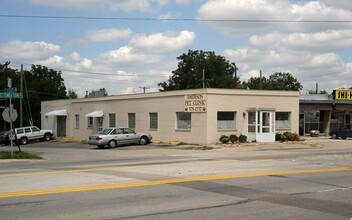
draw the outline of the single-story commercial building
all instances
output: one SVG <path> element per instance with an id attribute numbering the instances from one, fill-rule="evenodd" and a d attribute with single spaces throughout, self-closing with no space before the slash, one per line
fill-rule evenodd
<path id="1" fill-rule="evenodd" d="M 221 135 L 240 134 L 246 135 L 249 141 L 268 142 L 275 142 L 275 134 L 289 131 L 299 133 L 299 92 L 289 91 L 250 90 L 230 89 L 216 89 L 207 88 L 203 89 L 183 90 L 174 91 L 101 97 L 97 98 L 86 98 L 46 101 L 41 103 L 42 129 L 52 129 L 57 136 L 87 139 L 90 134 L 95 133 L 106 127 L 128 127 L 140 131 L 146 131 L 152 134 L 155 140 L 159 140 L 163 142 L 178 141 L 201 144 L 209 144 L 218 142 Z"/>
<path id="2" fill-rule="evenodd" d="M 321 134 L 328 135 L 329 131 L 335 129 L 341 128 L 347 124 L 351 124 L 352 106 L 352 90 L 341 89 L 339 90 L 335 90 L 331 95 L 325 94 L 311 95 L 313 94 L 301 95 L 300 98 L 300 113 L 299 134 L 304 135 L 309 134 L 310 131 L 315 130 L 319 131 Z"/>

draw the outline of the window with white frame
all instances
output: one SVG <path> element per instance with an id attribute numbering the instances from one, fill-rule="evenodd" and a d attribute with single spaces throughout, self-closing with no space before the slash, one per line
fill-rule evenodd
<path id="1" fill-rule="evenodd" d="M 232 130 L 236 129 L 236 112 L 224 111 L 222 112 L 217 112 L 217 129 L 220 130 Z"/>
<path id="2" fill-rule="evenodd" d="M 79 127 L 80 122 L 79 124 L 80 120 L 79 122 L 80 117 L 79 119 L 79 114 L 76 114 L 75 117 L 75 128 L 79 128 Z"/>
<path id="3" fill-rule="evenodd" d="M 128 113 L 128 127 L 134 129 L 136 128 L 136 117 L 135 113 Z"/>
<path id="4" fill-rule="evenodd" d="M 158 113 L 152 112 L 154 113 L 149 113 L 150 117 L 150 129 L 158 129 Z"/>
<path id="5" fill-rule="evenodd" d="M 176 112 L 176 129 L 185 130 L 190 130 L 191 128 L 191 113 L 189 112 Z"/>
<path id="6" fill-rule="evenodd" d="M 276 112 L 275 115 L 275 125 L 276 129 L 290 129 L 291 127 L 291 119 L 290 121 L 291 112 Z"/>
<path id="7" fill-rule="evenodd" d="M 110 113 L 109 116 L 109 127 L 116 127 L 116 117 L 115 113 Z"/>
<path id="8" fill-rule="evenodd" d="M 254 111 L 249 111 L 248 114 L 248 132 L 251 133 L 256 133 L 256 128 L 258 125 L 258 132 L 260 132 L 259 129 L 260 126 L 258 122 L 257 124 L 257 120 L 259 120 L 259 111 L 258 113 Z"/>

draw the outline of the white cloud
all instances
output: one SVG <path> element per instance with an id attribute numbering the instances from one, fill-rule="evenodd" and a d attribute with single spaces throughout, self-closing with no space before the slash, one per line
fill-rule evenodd
<path id="1" fill-rule="evenodd" d="M 136 53 L 133 48 L 128 46 L 124 46 L 116 50 L 111 50 L 100 55 L 96 58 L 96 62 L 101 64 L 102 65 L 121 67 L 124 66 L 138 66 L 147 64 L 154 63 L 160 60 L 161 59 L 157 56 L 150 54 Z"/>
<path id="2" fill-rule="evenodd" d="M 352 73 L 351 63 L 346 63 L 342 60 L 341 56 L 335 53 L 317 53 L 301 50 L 294 50 L 282 48 L 272 49 L 267 49 L 251 48 L 250 46 L 237 49 L 230 49 L 224 50 L 223 54 L 227 59 L 235 61 L 239 69 L 238 73 L 242 81 L 243 80 L 247 80 L 252 76 L 258 76 L 259 73 L 259 69 L 263 70 L 263 75 L 267 76 L 277 72 L 289 72 L 301 82 L 305 91 L 313 88 L 318 81 L 321 89 L 331 90 L 333 88 L 340 87 L 347 82 L 352 86 L 350 82 Z"/>
<path id="3" fill-rule="evenodd" d="M 173 18 L 172 17 L 172 12 L 168 12 L 165 14 L 163 14 L 158 17 L 159 20 L 165 20 Z"/>
<path id="4" fill-rule="evenodd" d="M 130 42 L 131 46 L 139 49 L 140 50 L 146 50 L 152 52 L 160 53 L 164 53 L 173 52 L 185 49 L 191 47 L 195 39 L 195 33 L 185 30 L 180 32 L 170 32 L 158 33 L 147 36 L 143 34 L 135 35 Z"/>
<path id="5" fill-rule="evenodd" d="M 328 30 L 320 32 L 312 33 L 295 33 L 287 34 L 276 32 L 266 34 L 262 35 L 255 35 L 250 37 L 249 41 L 251 45 L 260 48 L 277 48 L 282 47 L 289 48 L 293 50 L 328 51 L 333 51 L 347 48 L 352 46 L 352 30 Z"/>
<path id="6" fill-rule="evenodd" d="M 81 44 L 85 44 L 93 42 L 101 43 L 102 42 L 114 42 L 130 38 L 133 32 L 130 28 L 123 29 L 115 28 L 110 28 L 112 29 L 107 29 L 91 30 L 87 31 L 86 35 L 83 37 L 70 40 L 69 43 L 71 45 Z"/>
<path id="7" fill-rule="evenodd" d="M 89 41 L 97 42 L 116 41 L 122 39 L 126 39 L 130 37 L 132 33 L 132 30 L 129 28 L 125 29 L 121 29 L 114 28 L 110 29 L 106 29 L 96 30 L 89 31 L 86 37 Z"/>
<path id="8" fill-rule="evenodd" d="M 305 1 L 297 3 L 292 3 L 287 0 L 239 0 L 235 1 L 231 0 L 211 0 L 202 5 L 198 11 L 198 18 L 202 19 L 219 20 L 263 20 L 284 21 L 288 20 L 297 21 L 303 21 L 312 20 L 316 21 L 332 20 L 343 21 L 352 19 L 352 12 L 342 8 L 330 7 L 318 1 Z M 254 34 L 255 33 L 268 33 L 279 30 L 283 31 L 306 32 L 313 32 L 326 30 L 346 29 L 350 29 L 352 25 L 348 22 L 343 23 L 315 22 L 265 22 L 220 22 L 212 21 L 206 23 L 218 30 L 225 35 L 235 37 Z"/>
<path id="9" fill-rule="evenodd" d="M 336 54 L 332 53 L 328 53 L 326 54 L 319 54 L 315 56 L 311 59 L 311 64 L 319 68 L 328 68 L 336 65 L 341 66 L 342 62 L 341 57 Z"/>
<path id="10" fill-rule="evenodd" d="M 51 7 L 64 8 L 80 10 L 87 10 L 94 11 L 98 10 L 105 11 L 117 11 L 130 12 L 137 11 L 142 12 L 158 10 L 167 4 L 169 0 L 73 0 L 75 1 L 69 0 L 52 1 L 44 0 L 30 0 L 30 2 L 34 4 L 43 5 Z"/>
<path id="11" fill-rule="evenodd" d="M 176 4 L 183 5 L 188 5 L 198 0 L 176 0 L 176 2 L 175 0 Z"/>
<path id="12" fill-rule="evenodd" d="M 15 63 L 21 61 L 33 62 L 62 71 L 67 87 L 75 89 L 82 98 L 84 92 L 105 87 L 109 94 L 134 93 L 142 93 L 142 86 L 152 87 L 147 92 L 158 91 L 157 84 L 166 80 L 173 70 L 177 69 L 177 53 L 195 47 L 215 48 L 216 52 L 221 50 L 228 60 L 236 62 L 241 80 L 247 80 L 252 76 L 259 76 L 259 69 L 266 76 L 276 72 L 291 72 L 304 86 L 304 90 L 312 89 L 318 81 L 321 89 L 331 89 L 352 83 L 352 63 L 351 59 L 352 35 L 352 22 L 331 23 L 327 22 L 228 22 L 140 22 L 126 20 L 123 27 L 130 27 L 139 34 L 133 35 L 131 28 L 107 28 L 103 21 L 86 25 L 93 29 L 79 33 L 80 28 L 74 29 L 68 24 L 66 29 L 60 29 L 60 35 L 79 34 L 81 38 L 73 39 L 70 43 L 83 43 L 85 47 L 72 47 L 62 48 L 55 44 L 37 41 L 6 41 L 19 38 L 14 36 L 4 36 L 4 43 L 0 44 L 0 58 Z M 189 17 L 195 16 L 201 19 L 253 20 L 258 19 L 279 21 L 284 20 L 352 20 L 351 0 L 321 0 L 317 1 L 299 0 L 200 0 L 168 0 L 67 0 L 58 1 L 37 0 L 28 0 L 34 4 L 71 10 L 90 10 L 94 16 L 120 16 L 121 12 L 131 13 L 129 17 L 157 17 L 161 19 Z M 49 38 L 55 35 L 55 31 L 45 26 L 41 29 L 46 32 L 36 34 Z M 246 36 L 235 42 L 230 38 Z M 61 41 L 57 35 L 50 42 Z M 195 8 L 198 4 L 202 4 L 197 12 Z M 166 27 L 169 31 L 164 33 Z M 227 38 L 220 35 L 231 36 Z"/>
<path id="13" fill-rule="evenodd" d="M 254 35 L 249 37 L 249 43 L 253 46 L 260 48 L 275 47 L 277 47 L 282 42 L 283 38 L 285 38 L 286 35 L 282 33 L 276 32 L 273 32 L 269 33 L 261 35 Z"/>
<path id="14" fill-rule="evenodd" d="M 312 54 L 306 51 L 293 51 L 281 48 L 279 49 L 262 49 L 254 48 L 246 47 L 248 48 L 233 49 L 235 50 L 228 49 L 223 52 L 224 56 L 233 61 L 238 65 L 240 71 L 246 71 L 250 68 L 273 68 L 275 67 L 284 69 L 292 66 L 301 67 L 306 64 L 308 60 L 312 59 Z"/>
<path id="15" fill-rule="evenodd" d="M 322 2 L 326 5 L 330 7 L 342 8 L 347 9 L 352 9 L 352 5 L 350 0 L 321 0 L 321 2 Z"/>
<path id="16" fill-rule="evenodd" d="M 65 62 L 64 58 L 60 56 L 56 55 L 52 56 L 37 62 L 40 64 L 46 66 L 50 68 L 56 68 L 58 67 L 63 68 L 67 67 L 68 64 L 66 63 Z"/>
<path id="17" fill-rule="evenodd" d="M 53 44 L 47 43 L 42 41 L 40 42 L 32 42 L 28 41 L 24 42 L 19 40 L 12 40 L 14 41 L 9 41 L 8 43 L 0 45 L 0 57 L 3 57 L 3 59 L 15 59 L 24 61 L 31 60 L 37 60 L 45 58 L 56 53 L 60 51 L 60 46 Z"/>
<path id="18" fill-rule="evenodd" d="M 82 59 L 80 54 L 77 52 L 72 52 L 70 55 L 70 59 L 73 61 L 77 62 L 81 60 Z"/>

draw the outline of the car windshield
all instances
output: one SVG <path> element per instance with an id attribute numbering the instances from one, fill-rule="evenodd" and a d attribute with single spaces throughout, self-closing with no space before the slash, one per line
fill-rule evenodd
<path id="1" fill-rule="evenodd" d="M 98 134 L 107 135 L 113 130 L 111 129 L 105 129 L 101 130 Z"/>
<path id="2" fill-rule="evenodd" d="M 11 131 L 2 131 L 0 134 L 0 135 L 4 136 L 8 136 L 10 132 Z"/>

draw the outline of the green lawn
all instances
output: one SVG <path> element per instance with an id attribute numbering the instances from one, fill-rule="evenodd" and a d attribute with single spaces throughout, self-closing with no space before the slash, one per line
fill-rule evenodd
<path id="1" fill-rule="evenodd" d="M 0 151 L 0 159 L 44 159 L 38 155 L 31 153 L 25 152 L 21 152 L 15 151 L 13 152 L 13 156 L 12 158 L 11 151 Z"/>

